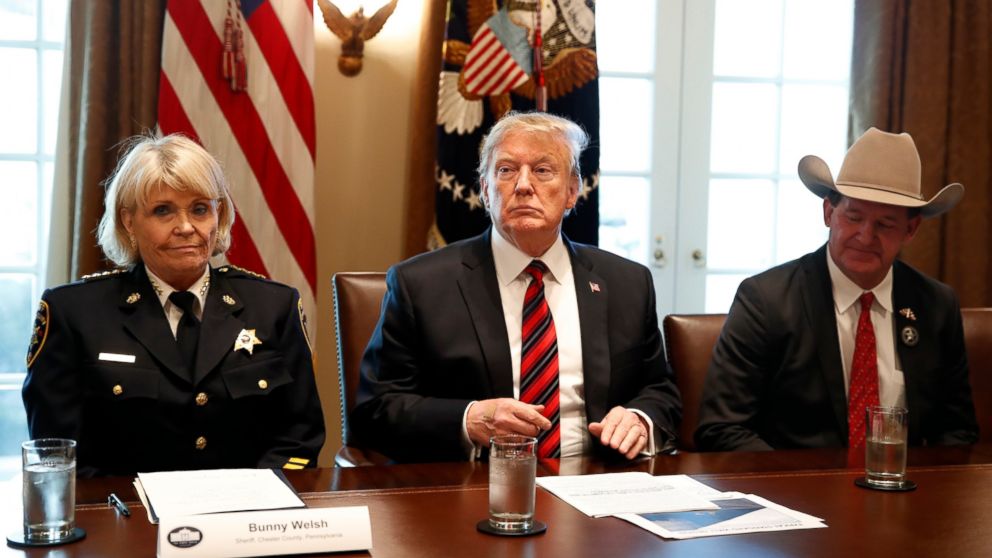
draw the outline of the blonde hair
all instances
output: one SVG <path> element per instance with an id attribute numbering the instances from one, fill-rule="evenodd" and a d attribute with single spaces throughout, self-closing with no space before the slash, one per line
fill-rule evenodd
<path id="1" fill-rule="evenodd" d="M 196 142 L 180 134 L 171 134 L 163 137 L 135 136 L 124 142 L 125 154 L 121 157 L 115 170 L 106 183 L 104 212 L 97 230 L 97 239 L 106 257 L 121 267 L 137 263 L 139 256 L 121 219 L 122 211 L 134 212 L 145 205 L 156 187 L 168 187 L 179 192 L 190 192 L 218 202 L 218 233 L 212 256 L 226 252 L 230 244 L 230 233 L 235 217 L 227 180 L 217 160 Z"/>

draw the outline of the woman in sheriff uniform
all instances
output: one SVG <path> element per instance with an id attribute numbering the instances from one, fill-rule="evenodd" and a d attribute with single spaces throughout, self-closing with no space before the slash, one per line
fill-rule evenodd
<path id="1" fill-rule="evenodd" d="M 324 427 L 299 293 L 294 289 L 232 266 L 213 268 L 208 259 L 227 251 L 235 215 L 226 180 L 217 161 L 195 142 L 178 134 L 161 138 L 137 137 L 109 181 L 97 239 L 107 257 L 122 268 L 45 291 L 40 304 L 29 349 L 23 395 L 31 438 L 58 437 L 76 439 L 79 475 L 131 475 L 141 471 L 246 467 L 295 469 L 314 466 L 324 439 Z"/>

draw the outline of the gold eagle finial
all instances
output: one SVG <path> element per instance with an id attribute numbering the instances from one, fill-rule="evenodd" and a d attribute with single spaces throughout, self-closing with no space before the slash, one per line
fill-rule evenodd
<path id="1" fill-rule="evenodd" d="M 341 54 L 338 60 L 338 67 L 342 74 L 351 77 L 361 72 L 364 42 L 374 37 L 382 28 L 385 22 L 394 11 L 398 0 L 393 0 L 379 8 L 371 18 L 367 18 L 364 14 L 364 7 L 359 7 L 351 16 L 345 16 L 338 7 L 329 0 L 317 0 L 327 28 L 342 40 L 342 47 Z"/>

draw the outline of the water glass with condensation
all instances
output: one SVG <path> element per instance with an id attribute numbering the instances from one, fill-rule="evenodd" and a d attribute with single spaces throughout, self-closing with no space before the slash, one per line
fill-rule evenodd
<path id="1" fill-rule="evenodd" d="M 44 438 L 22 442 L 23 504 L 23 525 L 25 541 L 31 543 L 55 543 L 67 538 L 74 532 L 75 524 L 76 443 L 73 439 Z"/>
<path id="2" fill-rule="evenodd" d="M 884 488 L 900 487 L 905 482 L 908 436 L 907 408 L 897 407 L 869 406 L 866 410 L 866 475 L 865 480 L 869 485 Z"/>
<path id="3" fill-rule="evenodd" d="M 536 450 L 536 438 L 526 436 L 506 435 L 492 437 L 490 441 L 489 474 L 489 522 L 492 528 L 502 531 L 511 532 L 529 531 L 532 527 L 535 508 Z"/>

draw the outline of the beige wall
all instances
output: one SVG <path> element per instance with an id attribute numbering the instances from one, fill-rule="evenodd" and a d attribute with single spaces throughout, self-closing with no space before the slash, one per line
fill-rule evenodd
<path id="1" fill-rule="evenodd" d="M 422 0 L 401 0 L 380 34 L 366 43 L 363 69 L 357 77 L 343 77 L 336 68 L 341 42 L 330 33 L 316 10 L 316 65 L 315 88 L 317 128 L 316 194 L 316 224 L 318 271 L 318 316 L 310 318 L 316 325 L 317 372 L 328 436 L 321 458 L 321 465 L 329 465 L 340 444 L 340 408 L 337 381 L 337 359 L 334 335 L 331 278 L 337 271 L 383 271 L 401 258 L 404 244 L 403 232 L 405 199 L 409 168 L 411 96 L 415 76 L 423 6 Z"/>

